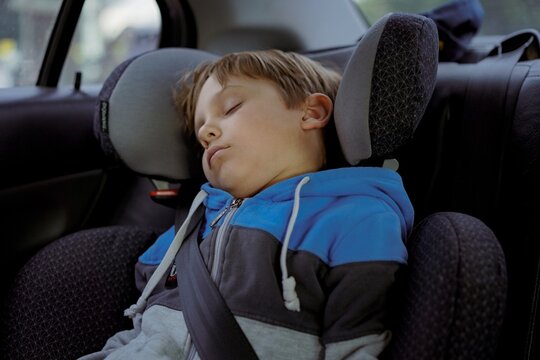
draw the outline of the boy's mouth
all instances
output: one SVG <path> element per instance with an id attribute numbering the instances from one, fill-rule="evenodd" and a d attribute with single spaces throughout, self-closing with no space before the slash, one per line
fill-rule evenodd
<path id="1" fill-rule="evenodd" d="M 211 146 L 207 151 L 207 163 L 209 168 L 211 168 L 211 162 L 213 157 L 219 152 L 228 148 L 228 146 Z"/>

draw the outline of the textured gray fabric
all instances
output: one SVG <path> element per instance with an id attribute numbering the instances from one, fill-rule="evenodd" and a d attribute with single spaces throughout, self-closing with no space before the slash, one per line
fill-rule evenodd
<path id="1" fill-rule="evenodd" d="M 457 213 L 445 212 L 431 215 L 418 224 L 409 240 L 409 268 L 405 276 L 405 292 L 395 297 L 400 300 L 396 304 L 396 326 L 392 329 L 394 337 L 383 359 L 399 360 L 466 359 L 493 359 L 503 318 L 506 297 L 507 281 L 504 254 L 493 232 L 479 220 L 468 215 Z"/>
<path id="2" fill-rule="evenodd" d="M 90 352 L 99 350 L 110 336 L 120 330 L 131 327 L 130 322 L 121 312 L 136 300 L 137 293 L 133 279 L 133 271 L 138 256 L 157 238 L 153 232 L 140 228 L 115 226 L 81 231 L 58 240 L 39 251 L 19 272 L 9 292 L 8 301 L 3 305 L 0 318 L 0 354 L 3 359 L 49 359 L 53 360 L 73 359 Z"/>
<path id="3" fill-rule="evenodd" d="M 335 114 L 336 127 L 344 155 L 351 165 L 356 165 L 361 161 L 371 157 L 388 158 L 411 137 L 424 112 L 434 88 L 437 68 L 438 52 L 437 30 L 433 21 L 422 16 L 396 13 L 386 15 L 370 28 L 359 43 L 344 72 L 343 81 L 337 94 Z"/>
<path id="4" fill-rule="evenodd" d="M 175 110 L 172 98 L 172 90 L 175 83 L 185 71 L 190 70 L 203 61 L 214 59 L 215 55 L 201 51 L 189 49 L 162 49 L 144 54 L 123 65 L 122 71 L 114 72 L 104 86 L 104 90 L 100 96 L 97 122 L 102 137 L 110 139 L 109 149 L 111 145 L 119 158 L 132 170 L 145 175 L 175 180 L 187 179 L 193 176 L 192 171 L 196 157 L 182 139 L 184 130 L 183 124 Z"/>

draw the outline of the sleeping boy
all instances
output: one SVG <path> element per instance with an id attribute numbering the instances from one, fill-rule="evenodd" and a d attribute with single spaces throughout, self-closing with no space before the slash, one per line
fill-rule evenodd
<path id="1" fill-rule="evenodd" d="M 197 198 L 204 208 L 204 217 L 199 234 L 199 247 L 209 273 L 257 356 L 262 359 L 376 359 L 388 343 L 391 335 L 387 323 L 390 291 L 394 285 L 396 271 L 406 263 L 407 255 L 404 242 L 413 224 L 413 210 L 399 175 L 395 171 L 372 167 L 333 167 L 326 142 L 333 118 L 333 104 L 340 81 L 340 75 L 301 55 L 274 50 L 230 54 L 214 61 L 202 64 L 184 79 L 181 90 L 175 95 L 187 126 L 202 148 L 202 166 L 207 180 Z M 127 310 L 134 322 L 134 328 L 114 334 L 100 352 L 88 355 L 82 359 L 192 359 L 199 357 L 185 321 L 178 288 L 166 280 L 175 273 L 174 257 L 165 255 L 175 237 L 175 230 L 171 227 L 139 259 L 137 266 L 137 285 L 144 292 L 137 305 Z"/>

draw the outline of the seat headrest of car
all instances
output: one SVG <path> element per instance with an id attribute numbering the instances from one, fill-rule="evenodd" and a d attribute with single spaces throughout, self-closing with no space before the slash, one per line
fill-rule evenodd
<path id="1" fill-rule="evenodd" d="M 334 115 L 338 135 L 342 150 L 348 162 L 353 166 L 370 157 L 388 158 L 412 135 L 425 110 L 435 84 L 438 48 L 436 27 L 433 21 L 422 16 L 407 14 L 389 14 L 372 26 L 359 42 L 345 69 L 343 79 L 337 94 Z M 135 172 L 153 178 L 175 181 L 185 180 L 200 176 L 201 168 L 195 149 L 189 146 L 185 136 L 184 125 L 174 106 L 173 89 L 183 73 L 193 69 L 202 62 L 217 59 L 216 55 L 196 49 L 169 48 L 156 50 L 138 56 L 119 65 L 107 79 L 100 94 L 94 124 L 95 133 L 106 155 L 122 162 Z"/>
<path id="2" fill-rule="evenodd" d="M 363 160 L 370 158 L 388 159 L 410 138 L 423 115 L 434 89 L 438 62 L 438 39 L 436 25 L 432 20 L 420 15 L 397 13 L 389 13 L 371 27 L 360 40 L 344 71 L 343 79 L 337 94 L 334 115 L 339 140 L 346 159 L 351 165 L 357 165 Z"/>
<path id="3" fill-rule="evenodd" d="M 117 67 L 105 82 L 99 96 L 98 107 L 95 113 L 94 130 L 106 155 L 110 158 L 119 159 L 133 171 L 154 178 L 177 181 L 192 178 L 194 171 L 200 167 L 193 149 L 187 146 L 184 140 L 184 125 L 175 109 L 173 98 L 173 88 L 184 72 L 194 69 L 201 62 L 214 59 L 218 56 L 200 50 L 176 48 L 167 48 L 146 53 L 128 60 Z"/>

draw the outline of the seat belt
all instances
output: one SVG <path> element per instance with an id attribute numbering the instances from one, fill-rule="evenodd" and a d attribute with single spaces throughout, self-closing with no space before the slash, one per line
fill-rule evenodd
<path id="1" fill-rule="evenodd" d="M 531 34 L 530 38 L 515 50 L 495 56 L 488 57 L 477 64 L 470 65 L 470 79 L 467 85 L 463 113 L 463 121 L 460 132 L 463 136 L 460 140 L 458 171 L 459 177 L 455 179 L 461 191 L 455 194 L 457 204 L 469 204 L 467 209 L 462 209 L 481 218 L 492 225 L 496 219 L 486 218 L 492 209 L 499 206 L 500 190 L 503 166 L 507 156 L 508 138 L 512 125 L 512 119 L 520 88 L 527 74 L 527 70 L 515 69 L 516 65 L 535 37 Z M 478 141 L 478 136 L 482 136 L 484 141 Z M 497 156 L 493 156 L 493 152 L 497 152 Z M 477 184 L 482 184 L 479 189 Z"/>
<path id="2" fill-rule="evenodd" d="M 233 315 L 215 284 L 201 255 L 198 242 L 198 236 L 204 213 L 204 207 L 200 206 L 195 213 L 188 231 L 189 236 L 184 242 L 176 256 L 177 276 L 178 285 L 184 318 L 196 349 L 201 358 L 205 360 L 218 360 L 258 359 L 251 345 Z"/>

